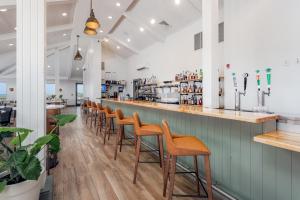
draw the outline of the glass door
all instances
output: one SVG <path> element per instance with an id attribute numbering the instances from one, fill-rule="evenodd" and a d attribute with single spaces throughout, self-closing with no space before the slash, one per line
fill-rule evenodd
<path id="1" fill-rule="evenodd" d="M 84 93 L 83 84 L 81 83 L 76 83 L 76 106 L 80 106 L 82 104 L 84 97 Z"/>

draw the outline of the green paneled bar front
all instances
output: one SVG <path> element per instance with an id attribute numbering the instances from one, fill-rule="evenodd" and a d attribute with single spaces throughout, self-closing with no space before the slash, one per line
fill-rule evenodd
<path id="1" fill-rule="evenodd" d="M 160 124 L 164 118 L 169 122 L 172 132 L 187 135 L 193 135 L 199 138 L 208 146 L 211 151 L 211 164 L 213 184 L 224 191 L 239 199 L 264 200 L 300 200 L 300 154 L 286 150 L 264 145 L 253 141 L 253 137 L 276 129 L 276 115 L 263 115 L 254 113 L 228 112 L 219 112 L 216 114 L 215 110 L 199 111 L 188 112 L 178 106 L 176 111 L 176 106 L 144 103 L 135 102 L 131 103 L 121 101 L 107 100 L 102 100 L 103 106 L 109 106 L 114 109 L 121 108 L 125 115 L 131 115 L 135 112 L 138 112 L 143 122 Z M 179 159 L 180 164 L 187 168 L 192 168 L 193 165 L 192 158 L 186 157 Z M 151 146 L 156 146 L 155 138 L 142 141 Z M 203 160 L 199 157 L 200 169 L 203 175 Z M 133 131 L 128 129 L 127 132 L 132 133 Z"/>

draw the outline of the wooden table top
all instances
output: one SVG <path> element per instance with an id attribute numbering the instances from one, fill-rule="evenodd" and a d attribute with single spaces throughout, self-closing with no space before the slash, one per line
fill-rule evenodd
<path id="1" fill-rule="evenodd" d="M 300 134 L 294 133 L 285 132 L 281 131 L 276 131 L 268 133 L 262 135 L 258 135 L 254 137 L 254 141 L 257 142 L 268 145 L 280 148 L 289 150 L 291 151 L 300 152 Z"/>
<path id="2" fill-rule="evenodd" d="M 274 114 L 270 114 L 250 112 L 232 111 L 233 110 L 216 109 L 204 108 L 200 106 L 185 105 L 181 105 L 167 104 L 151 102 L 139 101 L 121 101 L 109 99 L 102 99 L 102 101 L 125 104 L 126 105 L 138 106 L 143 107 L 169 111 L 185 113 L 195 115 L 205 116 L 233 120 L 245 122 L 256 123 L 261 123 L 269 121 L 277 120 L 279 116 Z"/>

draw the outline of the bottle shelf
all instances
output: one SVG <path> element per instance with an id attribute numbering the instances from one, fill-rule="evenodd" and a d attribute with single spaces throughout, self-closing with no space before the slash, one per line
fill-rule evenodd
<path id="1" fill-rule="evenodd" d="M 188 80 L 179 80 L 175 82 L 183 83 L 194 82 L 202 82 L 202 79 L 192 79 Z"/>
<path id="2" fill-rule="evenodd" d="M 203 93 L 189 92 L 187 93 L 180 93 L 180 95 L 187 95 L 191 94 L 198 95 L 203 95 Z"/>

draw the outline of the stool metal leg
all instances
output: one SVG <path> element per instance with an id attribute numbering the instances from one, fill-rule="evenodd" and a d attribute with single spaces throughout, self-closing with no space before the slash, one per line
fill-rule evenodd
<path id="1" fill-rule="evenodd" d="M 199 173 L 198 164 L 197 156 L 194 156 L 194 166 L 196 177 L 197 191 L 200 197 L 200 190 L 199 179 L 198 181 L 199 177 Z"/>
<path id="2" fill-rule="evenodd" d="M 117 133 L 115 145 L 114 159 L 115 161 L 117 157 L 118 147 L 118 146 L 120 142 L 121 139 L 122 141 L 121 134 L 122 136 L 121 130 L 122 132 L 121 127 L 123 125 L 120 125 Z"/>

